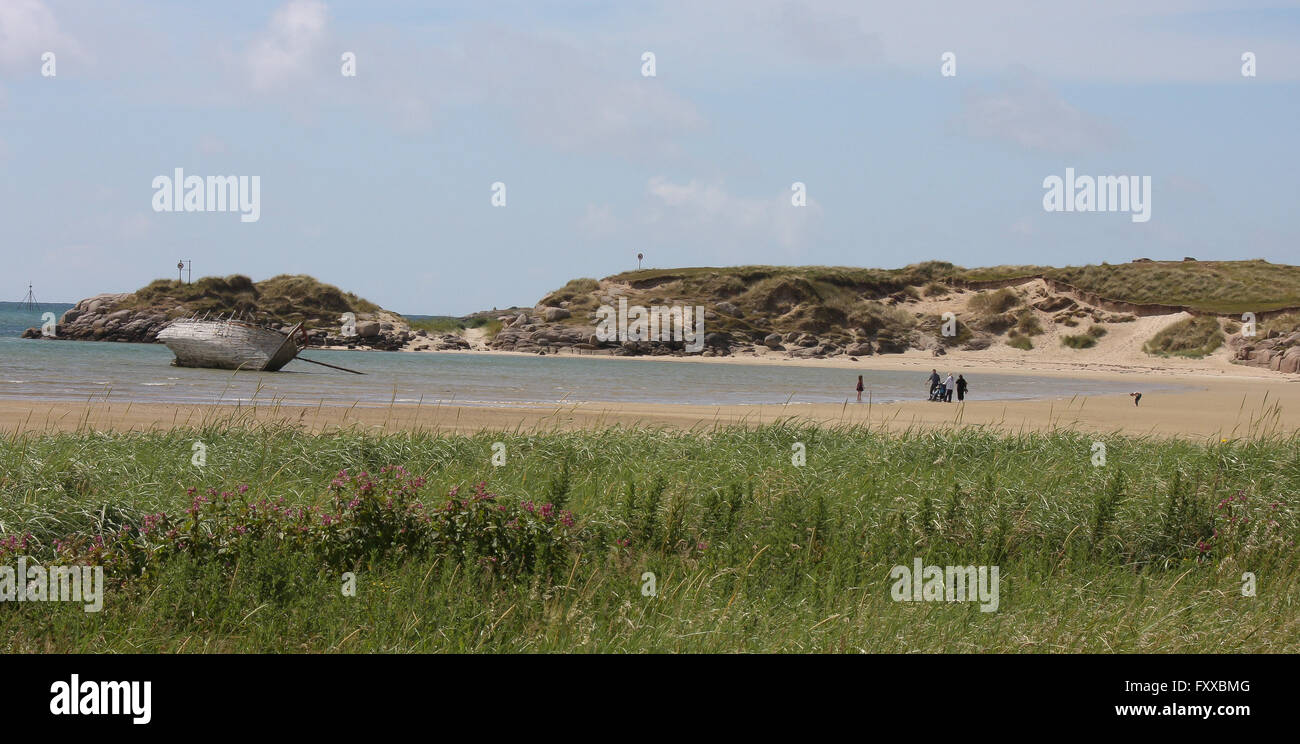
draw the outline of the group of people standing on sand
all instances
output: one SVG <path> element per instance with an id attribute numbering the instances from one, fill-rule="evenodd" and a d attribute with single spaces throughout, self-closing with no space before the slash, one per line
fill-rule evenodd
<path id="1" fill-rule="evenodd" d="M 928 379 L 930 386 L 929 401 L 952 402 L 955 391 L 958 401 L 963 401 L 968 388 L 968 384 L 963 375 L 959 374 L 955 381 L 950 371 L 945 378 L 941 378 L 937 370 L 933 369 Z"/>
<path id="2" fill-rule="evenodd" d="M 930 387 L 930 401 L 952 402 L 955 392 L 958 401 L 964 401 L 965 395 L 968 389 L 968 384 L 963 375 L 959 374 L 955 380 L 950 373 L 942 380 L 937 370 L 933 369 L 929 377 Z M 856 387 L 857 401 L 861 402 L 864 389 L 863 375 L 859 375 Z"/>

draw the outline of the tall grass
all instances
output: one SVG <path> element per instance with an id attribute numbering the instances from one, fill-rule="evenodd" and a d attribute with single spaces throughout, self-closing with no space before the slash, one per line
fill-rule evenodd
<path id="1" fill-rule="evenodd" d="M 1199 358 L 1212 353 L 1224 343 L 1225 338 L 1217 318 L 1205 316 L 1198 316 L 1173 323 L 1157 333 L 1144 344 L 1144 350 L 1147 354 L 1166 356 L 1183 356 Z"/>
<path id="2" fill-rule="evenodd" d="M 249 483 L 248 498 L 327 508 L 338 470 L 372 472 L 396 464 L 425 480 L 421 497 L 438 504 L 453 489 L 485 481 L 504 507 L 549 503 L 575 514 L 575 542 L 545 570 L 510 576 L 448 550 L 390 551 L 355 560 L 357 596 L 343 596 L 340 569 L 269 539 L 243 541 L 226 560 L 201 559 L 180 550 L 142 575 L 112 575 L 103 612 L 91 615 L 68 603 L 25 603 L 0 610 L 0 649 L 7 651 L 681 651 L 1220 652 L 1300 650 L 1300 441 L 1294 438 L 1215 442 L 982 431 L 884 433 L 862 428 L 822 429 L 789 423 L 752 429 L 718 429 L 679 433 L 640 429 L 447 436 L 415 432 L 379 435 L 353 429 L 318 436 L 279 426 L 223 426 L 149 433 L 14 435 L 0 443 L 0 534 L 29 535 L 31 555 L 50 560 L 54 539 L 119 531 L 158 511 L 184 516 L 192 498 L 185 488 L 225 490 Z M 929 565 L 999 565 L 1002 579 L 1000 609 L 982 614 L 976 604 L 893 602 L 889 571 L 920 556 Z M 1241 596 L 1242 573 L 1258 576 L 1258 596 Z M 1091 464 L 1095 437 L 1108 447 L 1105 466 Z M 190 464 L 195 440 L 207 446 L 207 466 Z M 794 444 L 803 444 L 806 464 L 791 462 Z M 505 464 L 493 466 L 496 441 L 504 445 Z"/>

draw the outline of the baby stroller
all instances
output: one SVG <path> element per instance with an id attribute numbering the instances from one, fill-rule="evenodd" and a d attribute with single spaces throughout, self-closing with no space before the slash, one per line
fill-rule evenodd
<path id="1" fill-rule="evenodd" d="M 938 401 L 941 402 L 944 400 L 945 392 L 945 386 L 942 384 L 938 384 L 931 388 L 928 400 L 932 402 Z"/>

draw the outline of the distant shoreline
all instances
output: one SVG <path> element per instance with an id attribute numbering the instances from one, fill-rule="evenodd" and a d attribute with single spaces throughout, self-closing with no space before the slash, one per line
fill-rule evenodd
<path id="1" fill-rule="evenodd" d="M 550 357 L 683 363 L 767 365 L 855 370 L 900 371 L 937 369 L 941 372 L 967 370 L 999 374 L 1111 379 L 1116 375 L 1171 374 L 1215 379 L 1238 378 L 1280 383 L 1291 381 L 1300 382 L 1300 375 L 1273 372 L 1262 368 L 1233 364 L 1223 354 L 1204 358 L 1149 357 L 1147 362 L 1093 360 L 1089 358 L 1075 361 L 1035 358 L 1015 358 L 992 351 L 953 352 L 937 357 L 926 351 L 910 350 L 906 352 L 858 357 L 857 362 L 846 356 L 812 359 L 791 358 L 776 352 L 705 357 L 700 355 L 636 355 L 622 356 L 605 353 L 576 353 L 569 351 L 545 355 Z M 476 356 L 538 357 L 536 353 L 478 349 L 470 350 L 402 351 L 414 354 L 450 354 Z M 331 351 L 371 351 L 342 347 L 313 347 L 303 351 L 309 352 L 318 348 Z"/>

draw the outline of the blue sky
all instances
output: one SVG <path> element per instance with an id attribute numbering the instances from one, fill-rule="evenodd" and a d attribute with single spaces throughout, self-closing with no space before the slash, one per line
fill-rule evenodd
<path id="1" fill-rule="evenodd" d="M 31 280 L 40 299 L 70 301 L 103 291 L 128 291 L 173 271 L 177 258 L 192 259 L 197 275 L 309 273 L 404 313 L 455 314 L 534 301 L 573 276 L 600 277 L 635 267 L 638 251 L 655 267 L 754 263 L 895 266 L 935 258 L 970 266 L 1010 263 L 1079 264 L 1161 258 L 1296 260 L 1300 223 L 1296 132 L 1300 117 L 1300 6 L 1236 2 L 1060 3 L 978 2 L 896 3 L 735 0 L 675 2 L 226 2 L 219 4 L 0 0 L 0 289 L 18 301 Z M 1152 219 L 1134 224 L 1125 213 L 1045 213 L 1042 180 L 1070 166 L 1080 174 L 1151 176 Z M 229 213 L 157 213 L 151 181 L 180 167 L 188 174 L 260 176 L 261 218 L 250 224 Z M 791 183 L 807 184 L 808 206 L 790 205 Z M 340 75 L 342 52 L 356 54 L 357 76 Z M 942 53 L 956 54 L 957 76 L 940 75 Z M 493 208 L 491 183 L 506 184 L 507 205 Z M 1256 54 L 1257 76 L 1242 77 L 1242 53 Z M 56 54 L 57 76 L 41 76 L 43 53 Z M 645 51 L 656 54 L 656 77 L 641 75 Z"/>

